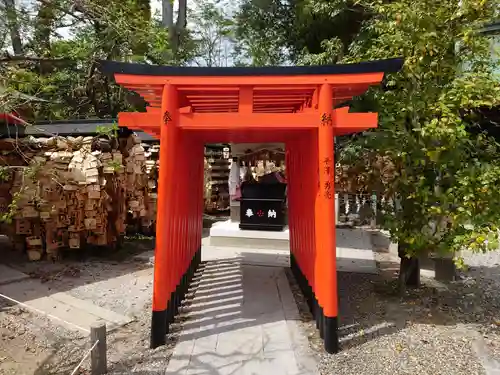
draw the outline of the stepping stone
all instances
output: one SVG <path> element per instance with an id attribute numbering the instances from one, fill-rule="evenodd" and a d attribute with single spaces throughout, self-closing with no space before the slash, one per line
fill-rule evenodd
<path id="1" fill-rule="evenodd" d="M 88 335 L 91 325 L 100 320 L 105 322 L 109 331 L 126 324 L 132 321 L 132 318 L 122 315 L 96 305 L 88 301 L 73 297 L 67 293 L 55 291 L 42 284 L 37 280 L 30 279 L 4 285 L 0 285 L 0 293 L 24 304 L 29 307 L 22 307 L 36 315 L 44 316 L 52 320 L 56 324 L 63 325 L 66 329 Z"/>
<path id="2" fill-rule="evenodd" d="M 0 264 L 0 285 L 2 285 L 19 281 L 24 280 L 29 278 L 29 275 L 26 274 L 16 270 L 12 268 L 2 264 Z"/>

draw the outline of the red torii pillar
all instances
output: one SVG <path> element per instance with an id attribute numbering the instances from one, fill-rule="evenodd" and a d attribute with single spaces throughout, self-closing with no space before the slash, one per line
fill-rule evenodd
<path id="1" fill-rule="evenodd" d="M 330 287 L 320 289 L 320 295 L 323 302 L 321 309 L 321 314 L 324 318 L 323 326 L 325 345 L 328 351 L 334 352 L 338 351 L 337 326 L 338 307 L 337 288 L 336 252 L 335 209 L 334 174 L 334 122 L 332 106 L 333 99 L 332 86 L 324 83 L 319 89 L 318 110 L 321 116 L 318 131 L 318 166 L 320 187 L 317 191 L 316 204 L 315 208 L 316 238 L 322 240 L 316 242 L 316 251 L 321 260 L 320 269 L 318 273 L 323 280 L 318 280 L 318 285 L 326 285 Z"/>

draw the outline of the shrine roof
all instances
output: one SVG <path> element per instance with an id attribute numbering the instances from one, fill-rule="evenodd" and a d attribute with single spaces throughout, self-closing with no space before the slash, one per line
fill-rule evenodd
<path id="1" fill-rule="evenodd" d="M 345 74 L 357 74 L 383 72 L 387 73 L 400 71 L 403 63 L 402 57 L 382 60 L 368 61 L 351 64 L 322 65 L 316 66 L 281 66 L 259 67 L 190 67 L 168 66 L 153 65 L 136 63 L 130 63 L 102 60 L 100 62 L 101 69 L 104 73 L 109 74 L 143 75 L 152 76 L 226 76 L 277 76 L 300 75 L 322 75 Z"/>
<path id="2" fill-rule="evenodd" d="M 15 124 L 12 122 L 9 124 L 2 124 L 2 114 L 0 114 L 0 138 L 18 137 L 21 138 L 31 136 L 36 138 L 45 137 L 50 137 L 55 135 L 64 137 L 71 136 L 77 137 L 80 136 L 98 136 L 98 128 L 107 128 L 111 129 L 116 119 L 84 119 L 68 120 L 46 121 L 37 122 L 30 126 L 25 126 L 21 124 Z M 137 129 L 133 130 L 142 142 L 157 142 L 156 138 L 147 133 Z M 121 131 L 127 131 L 120 127 Z"/>
<path id="3" fill-rule="evenodd" d="M 398 72 L 404 63 L 402 58 L 389 59 L 348 64 L 313 66 L 249 67 L 191 67 L 163 66 L 111 61 L 100 61 L 100 69 L 106 74 L 113 75 L 115 82 L 123 87 L 140 95 L 147 103 L 146 112 L 119 113 L 119 124 L 133 129 L 141 129 L 158 137 L 161 117 L 161 108 L 164 88 L 166 84 L 173 85 L 177 97 L 175 105 L 179 110 L 179 128 L 202 131 L 211 130 L 210 137 L 216 136 L 225 141 L 233 141 L 235 136 L 231 130 L 231 137 L 226 138 L 214 131 L 218 129 L 226 133 L 230 130 L 240 129 L 259 128 L 259 138 L 264 129 L 274 129 L 272 136 L 276 137 L 278 133 L 277 128 L 300 128 L 317 126 L 317 112 L 320 86 L 328 83 L 332 90 L 332 108 L 366 92 L 370 86 L 380 85 L 386 73 Z M 345 123 L 342 132 L 351 132 L 361 124 L 371 127 L 376 126 L 376 114 L 349 114 L 342 109 Z M 345 134 L 338 130 L 338 135 Z"/>
<path id="4" fill-rule="evenodd" d="M 400 57 L 392 59 L 362 62 L 353 64 L 345 64 L 314 66 L 248 67 L 185 67 L 152 65 L 111 61 L 100 61 L 100 68 L 104 73 L 113 75 L 115 82 L 141 96 L 147 104 L 147 114 L 142 117 L 152 116 L 160 110 L 163 87 L 168 83 L 175 85 L 179 96 L 179 107 L 191 112 L 206 113 L 238 112 L 240 100 L 250 100 L 254 113 L 293 113 L 305 107 L 311 107 L 318 84 L 329 83 L 334 86 L 334 106 L 364 93 L 369 87 L 380 83 L 386 73 L 399 71 L 404 61 Z M 247 94 L 248 98 L 242 99 Z M 248 92 L 249 87 L 252 92 Z"/>

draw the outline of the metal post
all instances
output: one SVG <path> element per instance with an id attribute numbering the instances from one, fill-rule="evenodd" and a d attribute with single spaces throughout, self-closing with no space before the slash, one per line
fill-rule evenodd
<path id="1" fill-rule="evenodd" d="M 90 344 L 94 346 L 91 352 L 91 375 L 103 375 L 107 373 L 107 357 L 106 328 L 106 324 L 102 322 L 98 322 L 91 326 L 90 339 Z M 98 341 L 97 345 L 93 345 Z"/>
<path id="2" fill-rule="evenodd" d="M 339 203 L 339 194 L 337 193 L 335 193 L 335 224 L 339 223 L 340 221 Z"/>
<path id="3" fill-rule="evenodd" d="M 377 225 L 377 214 L 378 216 L 377 209 L 377 196 L 375 192 L 373 192 L 372 195 L 371 203 L 372 209 L 372 219 L 370 223 L 371 229 L 375 229 Z"/>

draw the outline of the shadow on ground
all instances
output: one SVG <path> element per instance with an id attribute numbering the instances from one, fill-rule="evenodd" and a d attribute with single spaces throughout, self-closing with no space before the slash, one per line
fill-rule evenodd
<path id="1" fill-rule="evenodd" d="M 252 369 L 258 373 L 267 374 L 269 369 L 283 373 L 297 373 L 286 372 L 284 366 L 296 367 L 303 359 L 294 355 L 294 351 L 287 336 L 287 320 L 300 320 L 283 268 L 245 265 L 243 256 L 230 259 L 204 262 L 197 273 L 176 322 L 172 328 L 178 333 L 176 351 L 169 364 L 167 374 L 173 375 L 189 373 L 195 373 L 211 375 L 223 374 L 243 374 Z M 125 365 L 131 369 L 130 373 L 141 374 L 142 369 L 134 368 L 136 359 L 132 356 Z M 316 375 L 316 372 L 305 371 L 303 375 Z M 294 340 L 295 345 L 300 340 Z"/>
<path id="2" fill-rule="evenodd" d="M 170 325 L 170 333 L 168 337 L 169 345 L 189 345 L 194 339 L 204 343 L 207 351 L 200 351 L 200 348 L 188 350 L 186 354 L 177 353 L 175 360 L 183 363 L 176 368 L 168 370 L 167 374 L 185 374 L 188 368 L 195 368 L 197 372 L 209 375 L 222 373 L 223 367 L 226 374 L 238 374 L 240 369 L 248 362 L 258 357 L 260 348 L 249 350 L 247 341 L 239 342 L 231 342 L 230 354 L 215 353 L 215 339 L 231 332 L 277 321 L 282 318 L 282 314 L 268 314 L 269 309 L 278 311 L 282 310 L 280 298 L 275 301 L 271 301 L 272 306 L 260 304 L 258 295 L 253 302 L 249 297 L 254 291 L 243 289 L 244 278 L 252 278 L 256 276 L 251 271 L 257 267 L 242 264 L 242 258 L 234 258 L 229 260 L 209 261 L 201 264 L 192 282 L 188 293 L 174 324 Z M 165 370 L 152 371 L 141 368 L 140 361 L 140 356 L 127 356 L 126 352 L 121 356 L 128 359 L 110 367 L 110 373 L 115 374 L 123 373 L 123 368 L 129 368 L 129 373 L 138 374 L 164 374 Z M 273 272 L 280 272 L 279 268 L 269 269 Z M 224 343 L 220 342 L 219 351 Z"/>

